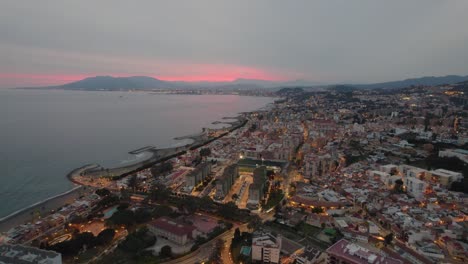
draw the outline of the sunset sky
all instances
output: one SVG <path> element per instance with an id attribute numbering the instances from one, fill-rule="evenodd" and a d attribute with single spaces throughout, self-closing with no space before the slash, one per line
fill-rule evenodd
<path id="1" fill-rule="evenodd" d="M 362 83 L 378 82 L 433 75 L 438 76 L 450 74 L 468 75 L 468 0 L 402 0 L 380 1 L 371 0 L 275 1 L 262 0 L 210 1 L 122 1 L 118 0 L 96 1 L 48 1 L 0 1 L 0 88 L 61 84 L 96 75 L 108 75 L 121 76 L 144 75 L 166 80 L 195 81 L 228 81 L 239 78 L 275 80 L 305 80 L 327 83 L 339 82 Z"/>

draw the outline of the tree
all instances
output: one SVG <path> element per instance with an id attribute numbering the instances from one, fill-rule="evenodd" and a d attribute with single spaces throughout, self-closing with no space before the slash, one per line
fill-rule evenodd
<path id="1" fill-rule="evenodd" d="M 257 128 L 257 126 L 254 122 L 254 125 L 253 123 L 249 129 L 250 132 L 254 132 Z"/>
<path id="2" fill-rule="evenodd" d="M 80 233 L 75 235 L 74 238 L 68 241 L 62 242 L 54 245 L 50 247 L 48 247 L 48 249 L 56 251 L 64 255 L 74 255 L 78 254 L 79 251 L 85 247 L 91 247 L 95 245 L 96 243 L 96 239 L 92 233 L 90 232 L 83 232 L 85 233 Z"/>
<path id="3" fill-rule="evenodd" d="M 212 199 L 208 196 L 204 196 L 200 198 L 198 202 L 199 206 L 199 208 L 206 209 L 212 209 L 214 204 Z"/>
<path id="4" fill-rule="evenodd" d="M 199 152 L 201 157 L 206 157 L 211 155 L 211 149 L 209 148 L 202 148 Z"/>
<path id="5" fill-rule="evenodd" d="M 394 237 L 393 233 L 390 233 L 384 237 L 385 243 L 387 245 L 391 244 L 391 243 L 393 239 L 393 235 Z"/>
<path id="6" fill-rule="evenodd" d="M 225 206 L 220 206 L 218 211 L 219 215 L 221 215 L 226 218 L 231 219 L 235 218 L 237 216 L 238 208 L 234 202 L 229 202 L 224 205 Z"/>
<path id="7" fill-rule="evenodd" d="M 128 208 L 130 205 L 130 204 L 125 202 L 120 204 L 119 204 L 117 208 L 118 211 L 124 210 Z"/>
<path id="8" fill-rule="evenodd" d="M 239 241 L 241 238 L 241 233 L 239 229 L 240 228 L 236 228 L 234 234 L 233 240 L 235 241 Z"/>
<path id="9" fill-rule="evenodd" d="M 119 248 L 124 251 L 130 253 L 134 254 L 132 255 L 137 255 L 144 250 L 149 247 L 153 245 L 156 241 L 156 237 L 150 233 L 149 233 L 147 228 L 143 227 L 134 232 L 130 233 L 127 237 L 123 242 L 119 244 Z"/>
<path id="10" fill-rule="evenodd" d="M 108 229 L 105 229 L 99 233 L 96 239 L 96 243 L 100 245 L 104 245 L 110 243 L 114 237 L 115 235 L 115 230 L 110 228 L 106 228 Z"/>
<path id="11" fill-rule="evenodd" d="M 424 122 L 424 130 L 426 133 L 429 129 L 430 124 L 430 120 L 431 118 L 429 114 L 428 113 L 425 117 Z"/>
<path id="12" fill-rule="evenodd" d="M 186 209 L 189 214 L 193 214 L 194 213 L 200 208 L 200 201 L 198 198 L 191 196 L 189 196 L 183 205 L 185 209 Z"/>
<path id="13" fill-rule="evenodd" d="M 135 191 L 138 186 L 138 179 L 136 175 L 135 174 L 131 176 L 130 177 L 128 181 L 128 187 L 130 187 L 133 191 L 134 193 Z"/>
<path id="14" fill-rule="evenodd" d="M 134 214 L 134 218 L 137 223 L 143 223 L 149 221 L 151 218 L 151 214 L 148 210 L 141 208 L 140 208 L 136 210 Z"/>
<path id="15" fill-rule="evenodd" d="M 152 217 L 156 218 L 164 216 L 168 216 L 173 213 L 173 211 L 171 207 L 166 205 L 156 205 L 152 212 L 151 213 Z"/>
<path id="16" fill-rule="evenodd" d="M 171 190 L 162 184 L 155 184 L 152 188 L 150 192 L 150 196 L 153 201 L 158 201 L 162 202 L 167 200 L 171 194 Z"/>
<path id="17" fill-rule="evenodd" d="M 257 215 L 253 215 L 249 222 L 247 227 L 250 229 L 256 230 L 262 223 L 261 219 Z"/>
<path id="18" fill-rule="evenodd" d="M 133 211 L 127 209 L 123 209 L 125 210 L 118 211 L 114 213 L 111 217 L 106 220 L 106 225 L 109 226 L 123 226 L 121 225 L 128 227 L 134 224 L 135 218 Z"/>
<path id="19" fill-rule="evenodd" d="M 173 257 L 172 256 L 172 248 L 170 246 L 166 245 L 161 248 L 159 256 L 163 258 Z"/>
<path id="20" fill-rule="evenodd" d="M 400 179 L 399 179 L 395 181 L 394 190 L 396 192 L 403 192 L 403 184 L 404 184 L 402 180 Z"/>
<path id="21" fill-rule="evenodd" d="M 170 162 L 163 162 L 162 164 L 156 165 L 151 168 L 151 172 L 153 176 L 153 177 L 157 177 L 158 175 L 163 174 L 170 173 L 173 169 L 173 164 Z"/>
<path id="22" fill-rule="evenodd" d="M 313 213 L 319 214 L 324 212 L 324 209 L 321 207 L 315 207 L 311 210 L 312 212 Z"/>
<path id="23" fill-rule="evenodd" d="M 94 192 L 101 197 L 107 196 L 111 194 L 111 193 L 108 189 L 104 188 L 100 188 L 102 189 L 98 189 Z"/>

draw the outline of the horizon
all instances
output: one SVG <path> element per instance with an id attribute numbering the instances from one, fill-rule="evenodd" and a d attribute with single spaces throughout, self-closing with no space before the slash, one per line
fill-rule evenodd
<path id="1" fill-rule="evenodd" d="M 238 1 L 230 3 L 209 0 L 186 3 L 143 1 L 138 6 L 131 3 L 111 1 L 69 3 L 53 0 L 31 3 L 1 2 L 0 14 L 0 88 L 57 85 L 99 75 L 128 76 L 138 75 L 149 76 L 168 81 L 205 82 L 225 82 L 240 78 L 274 81 L 289 81 L 300 80 L 323 83 L 375 83 L 428 76 L 463 75 L 468 74 L 468 31 L 459 25 L 468 24 L 465 11 L 468 7 L 468 1 L 452 1 L 420 0 L 408 2 L 402 0 L 380 3 L 368 0 L 358 5 L 350 2 L 302 1 L 293 4 L 276 1 Z M 415 9 L 420 15 L 414 17 Z"/>
<path id="2" fill-rule="evenodd" d="M 298 85 L 302 87 L 309 86 L 349 85 L 367 85 L 399 81 L 404 81 L 413 79 L 428 78 L 441 78 L 451 76 L 464 77 L 468 77 L 468 74 L 463 74 L 459 75 L 451 74 L 436 76 L 420 76 L 395 80 L 388 80 L 377 82 L 322 82 L 318 82 L 301 79 L 266 79 L 244 78 L 233 78 L 205 80 L 203 77 L 198 78 L 196 77 L 184 79 L 178 79 L 170 77 L 143 75 L 114 75 L 104 74 L 102 75 L 68 75 L 55 79 L 56 82 L 52 81 L 46 76 L 34 76 L 34 79 L 45 80 L 45 83 L 41 85 L 40 81 L 30 86 L 0 87 L 0 89 L 31 88 L 38 88 L 60 86 L 80 81 L 86 79 L 98 77 L 124 78 L 137 77 L 147 77 L 166 82 L 176 83 L 197 84 L 227 84 L 239 81 L 253 82 L 258 81 L 263 82 L 267 82 L 271 84 L 282 84 L 292 82 L 302 82 L 305 84 Z M 0 79 L 5 78 L 1 73 L 0 75 Z"/>

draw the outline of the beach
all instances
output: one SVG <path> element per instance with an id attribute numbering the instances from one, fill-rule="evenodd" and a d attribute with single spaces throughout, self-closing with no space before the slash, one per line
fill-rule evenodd
<path id="1" fill-rule="evenodd" d="M 93 177 L 97 177 L 113 175 L 117 177 L 122 177 L 150 167 L 155 164 L 185 153 L 187 150 L 201 147 L 234 130 L 245 125 L 245 120 L 238 117 L 236 122 L 229 122 L 230 127 L 225 127 L 227 132 L 215 138 L 209 138 L 205 132 L 197 134 L 174 138 L 177 140 L 185 140 L 190 139 L 192 142 L 183 146 L 160 149 L 150 146 L 138 149 L 130 152 L 138 152 L 145 151 L 153 153 L 148 159 L 132 164 L 124 166 L 112 168 L 105 168 L 97 164 L 88 164 L 73 170 L 67 174 L 67 179 L 76 184 L 80 183 L 74 178 L 80 175 L 85 174 Z M 75 187 L 71 190 L 39 202 L 0 219 L 0 232 L 5 232 L 21 223 L 31 222 L 38 213 L 42 216 L 49 214 L 53 211 L 73 202 L 77 199 L 84 195 L 94 192 L 96 188 L 80 185 Z"/>
<path id="2" fill-rule="evenodd" d="M 71 203 L 81 196 L 90 192 L 94 191 L 94 189 L 89 187 L 83 186 L 78 186 L 67 192 L 49 198 L 45 200 L 32 205 L 0 219 L 0 232 L 5 232 L 14 227 L 19 225 L 19 224 L 31 222 L 35 214 L 40 213 L 40 215 L 48 215 L 52 211 Z"/>

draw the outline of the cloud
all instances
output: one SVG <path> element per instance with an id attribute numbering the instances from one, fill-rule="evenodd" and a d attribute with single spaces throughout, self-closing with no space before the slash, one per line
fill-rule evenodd
<path id="1" fill-rule="evenodd" d="M 247 76 L 262 76 L 266 78 L 298 78 L 326 82 L 365 82 L 384 81 L 424 75 L 468 74 L 468 32 L 463 25 L 468 24 L 468 18 L 464 12 L 468 7 L 468 1 L 462 0 L 444 1 L 433 0 L 351 1 L 246 1 L 141 1 L 137 3 L 125 1 L 56 1 L 46 0 L 29 2 L 13 1 L 3 1 L 0 10 L 0 72 L 7 73 L 57 75 L 94 75 L 104 73 L 127 75 L 139 75 L 166 76 L 170 78 L 185 76 L 190 79 L 228 77 L 243 73 Z"/>

